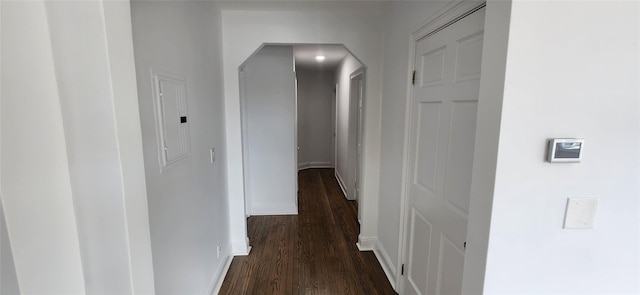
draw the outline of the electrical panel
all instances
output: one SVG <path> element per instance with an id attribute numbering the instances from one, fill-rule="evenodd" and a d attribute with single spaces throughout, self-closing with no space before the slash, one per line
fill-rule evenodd
<path id="1" fill-rule="evenodd" d="M 165 171 L 169 168 L 182 162 L 190 157 L 190 149 L 189 126 L 186 87 L 186 80 L 178 77 L 161 74 L 155 74 L 153 77 L 155 89 L 154 97 L 154 101 L 159 158 L 161 172 Z"/>

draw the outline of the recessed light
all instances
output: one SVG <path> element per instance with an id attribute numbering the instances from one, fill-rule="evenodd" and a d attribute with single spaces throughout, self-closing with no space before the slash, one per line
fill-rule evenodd
<path id="1" fill-rule="evenodd" d="M 319 55 L 314 58 L 318 61 L 323 61 L 325 60 L 325 56 Z"/>

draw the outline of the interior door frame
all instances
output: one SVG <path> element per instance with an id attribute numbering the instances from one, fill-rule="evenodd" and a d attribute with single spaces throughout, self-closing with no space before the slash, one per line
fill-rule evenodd
<path id="1" fill-rule="evenodd" d="M 361 173 L 363 165 L 363 134 L 362 130 L 364 123 L 365 101 L 364 101 L 366 86 L 366 72 L 364 68 L 360 68 L 351 74 L 349 80 L 350 85 L 349 86 L 349 116 L 355 115 L 355 119 L 353 123 L 355 124 L 356 155 L 355 164 L 355 179 L 356 183 L 354 187 L 354 199 L 358 204 L 358 220 L 361 224 L 362 216 L 361 196 L 357 193 L 361 190 L 357 188 L 362 184 Z M 356 98 L 354 102 L 353 92 L 354 82 L 359 79 L 361 84 L 360 86 L 361 90 L 356 89 Z M 362 114 L 361 116 L 359 108 L 362 108 Z M 351 105 L 355 103 L 355 108 Z"/>
<path id="2" fill-rule="evenodd" d="M 248 127 L 247 109 L 246 92 L 246 86 L 245 67 L 244 64 L 240 66 L 238 71 L 239 75 L 239 97 L 241 116 L 241 133 L 242 145 L 243 167 L 243 178 L 244 198 L 245 206 L 244 204 L 245 218 L 251 217 L 250 184 L 250 177 L 249 160 L 250 156 L 247 147 L 249 143 L 248 132 L 247 133 Z"/>
<path id="3" fill-rule="evenodd" d="M 401 295 L 404 290 L 402 268 L 406 261 L 406 254 L 405 249 L 407 245 L 409 223 L 407 217 L 410 180 L 409 178 L 411 166 L 409 162 L 410 158 L 411 124 L 413 118 L 411 108 L 414 98 L 414 85 L 411 83 L 415 69 L 416 55 L 416 47 L 419 41 L 445 28 L 473 12 L 474 12 L 487 5 L 485 1 L 480 2 L 468 0 L 464 0 L 459 2 L 453 2 L 447 5 L 432 17 L 427 20 L 411 34 L 407 78 L 407 95 L 405 109 L 405 117 L 403 153 L 402 185 L 401 190 L 400 219 L 398 249 L 398 260 L 396 264 L 395 274 L 394 289 Z"/>
<path id="4" fill-rule="evenodd" d="M 294 86 L 294 164 L 295 186 L 295 194 L 296 192 L 295 200 L 295 204 L 297 209 L 299 209 L 298 203 L 299 193 L 299 169 L 298 162 L 300 147 L 298 140 L 298 83 L 297 74 L 295 70 L 295 59 L 294 62 L 294 66 L 293 70 L 294 74 L 294 82 L 293 80 Z"/>
<path id="5" fill-rule="evenodd" d="M 335 83 L 334 86 L 332 96 L 332 114 L 333 118 L 332 123 L 332 128 L 333 136 L 332 134 L 333 152 L 333 160 L 332 167 L 333 169 L 337 169 L 337 128 L 338 124 L 337 123 L 337 117 L 338 111 L 337 107 L 338 105 L 337 96 L 337 92 L 339 88 L 339 83 Z"/>

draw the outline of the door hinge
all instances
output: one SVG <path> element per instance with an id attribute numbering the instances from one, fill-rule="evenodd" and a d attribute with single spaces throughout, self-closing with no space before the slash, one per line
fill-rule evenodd
<path id="1" fill-rule="evenodd" d="M 401 275 L 404 275 L 404 264 L 402 264 L 401 267 Z"/>
<path id="2" fill-rule="evenodd" d="M 463 245 L 464 249 L 466 249 L 467 244 L 466 240 Z"/>
<path id="3" fill-rule="evenodd" d="M 416 79 L 416 71 L 413 71 L 412 78 L 412 85 L 415 85 Z"/>

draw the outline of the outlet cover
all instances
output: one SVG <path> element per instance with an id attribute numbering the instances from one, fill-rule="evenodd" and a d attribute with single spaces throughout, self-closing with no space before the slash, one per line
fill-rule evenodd
<path id="1" fill-rule="evenodd" d="M 564 229 L 590 229 L 594 228 L 595 217 L 597 209 L 598 202 L 598 198 L 568 198 L 564 224 Z"/>

